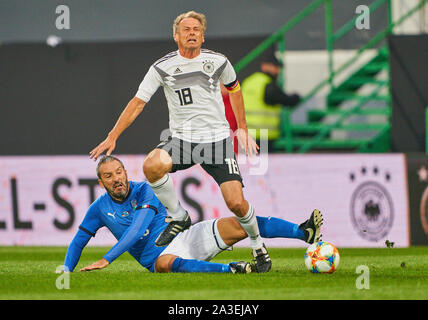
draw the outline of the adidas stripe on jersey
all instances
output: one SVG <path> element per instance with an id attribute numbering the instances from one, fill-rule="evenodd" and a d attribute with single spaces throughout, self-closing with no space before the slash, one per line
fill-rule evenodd
<path id="1" fill-rule="evenodd" d="M 193 59 L 188 59 L 181 56 L 178 51 L 171 52 L 158 60 L 150 67 L 139 87 L 136 96 L 147 103 L 159 87 L 163 87 L 169 110 L 169 125 L 173 136 L 186 141 L 206 143 L 218 141 L 226 138 L 230 135 L 229 126 L 225 116 L 225 111 L 220 89 L 220 81 L 225 84 L 237 84 L 236 74 L 233 67 L 227 58 L 223 55 L 207 49 L 201 49 L 201 53 Z"/>

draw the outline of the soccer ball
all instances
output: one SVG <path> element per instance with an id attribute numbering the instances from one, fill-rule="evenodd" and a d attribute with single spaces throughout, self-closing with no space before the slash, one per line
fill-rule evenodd
<path id="1" fill-rule="evenodd" d="M 320 241 L 309 246 L 306 251 L 304 257 L 305 264 L 308 270 L 313 273 L 333 273 L 338 267 L 340 259 L 340 256 L 337 248 L 330 243 L 326 242 Z"/>

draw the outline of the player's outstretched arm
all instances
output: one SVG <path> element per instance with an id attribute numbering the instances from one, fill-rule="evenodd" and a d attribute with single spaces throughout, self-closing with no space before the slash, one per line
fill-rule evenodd
<path id="1" fill-rule="evenodd" d="M 72 272 L 77 264 L 80 258 L 82 251 L 90 239 L 91 237 L 89 234 L 79 229 L 68 247 L 64 263 L 64 272 Z"/>
<path id="2" fill-rule="evenodd" d="M 121 114 L 112 130 L 109 133 L 106 139 L 102 142 L 90 152 L 90 158 L 96 161 L 100 155 L 106 151 L 106 155 L 111 155 L 116 146 L 116 142 L 119 137 L 125 129 L 129 127 L 141 112 L 146 104 L 147 103 L 139 98 L 135 97 L 130 100 L 126 107 Z"/>
<path id="3" fill-rule="evenodd" d="M 100 269 L 102 269 L 106 267 L 131 247 L 143 236 L 152 220 L 155 214 L 154 209 L 150 208 L 140 209 L 140 211 L 136 215 L 132 223 L 124 233 L 120 239 L 109 251 L 103 258 L 96 262 L 86 267 L 81 269 L 80 271 L 90 271 Z"/>
<path id="4" fill-rule="evenodd" d="M 81 255 L 82 251 L 89 241 L 91 237 L 95 237 L 96 231 L 105 225 L 99 217 L 99 202 L 97 199 L 89 208 L 75 236 L 69 246 L 65 259 L 64 266 L 67 271 L 73 271 L 79 260 Z"/>

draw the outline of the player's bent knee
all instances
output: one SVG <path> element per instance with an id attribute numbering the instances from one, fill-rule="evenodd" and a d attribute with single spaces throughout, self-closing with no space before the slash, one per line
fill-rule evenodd
<path id="1" fill-rule="evenodd" d="M 245 204 L 245 200 L 240 198 L 231 198 L 225 201 L 228 207 L 232 212 L 236 214 L 239 214 L 244 211 L 243 210 Z"/>
<path id="2" fill-rule="evenodd" d="M 172 165 L 172 161 L 168 154 L 165 151 L 157 149 L 157 150 L 152 151 L 149 155 L 145 160 L 143 164 L 143 171 L 147 179 L 151 182 L 156 181 L 163 177 L 166 173 L 170 171 Z M 161 152 L 158 151 L 162 151 L 167 154 L 165 155 Z"/>
<path id="3" fill-rule="evenodd" d="M 234 228 L 235 236 L 238 242 L 239 241 L 245 239 L 248 235 L 246 231 L 244 230 L 242 226 L 236 218 L 234 218 L 233 223 Z"/>
<path id="4" fill-rule="evenodd" d="M 219 218 L 217 225 L 218 231 L 222 239 L 227 246 L 232 246 L 237 242 L 244 239 L 248 236 L 246 232 L 238 221 L 236 217 L 228 217 L 226 218 Z"/>

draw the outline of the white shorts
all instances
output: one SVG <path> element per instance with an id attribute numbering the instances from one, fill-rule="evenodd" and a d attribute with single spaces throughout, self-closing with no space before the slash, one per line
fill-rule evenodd
<path id="1" fill-rule="evenodd" d="M 168 254 L 174 255 L 184 259 L 194 259 L 208 261 L 221 252 L 230 248 L 223 242 L 223 241 L 219 234 L 217 227 L 217 219 L 212 220 L 208 220 L 197 223 L 175 237 L 171 243 L 167 247 L 160 255 L 161 256 Z"/>

